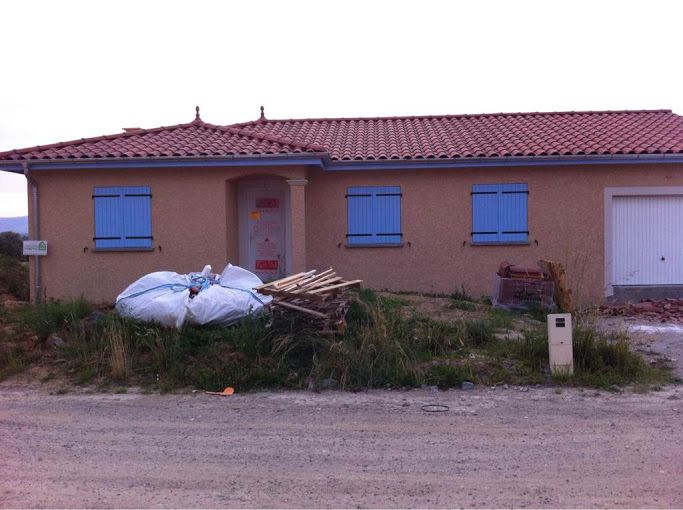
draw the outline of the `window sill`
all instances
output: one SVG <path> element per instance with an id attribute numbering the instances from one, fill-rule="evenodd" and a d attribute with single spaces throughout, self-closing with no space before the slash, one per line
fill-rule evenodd
<path id="1" fill-rule="evenodd" d="M 346 249 L 347 248 L 353 249 L 358 248 L 400 248 L 404 246 L 404 243 L 385 243 L 381 244 L 353 244 L 355 245 L 345 244 Z"/>
<path id="2" fill-rule="evenodd" d="M 469 241 L 470 246 L 529 246 L 531 243 L 528 241 L 507 241 L 485 242 L 475 242 Z"/>
<path id="3" fill-rule="evenodd" d="M 97 252 L 151 252 L 156 249 L 153 247 L 129 247 L 125 248 L 95 248 L 90 251 Z"/>

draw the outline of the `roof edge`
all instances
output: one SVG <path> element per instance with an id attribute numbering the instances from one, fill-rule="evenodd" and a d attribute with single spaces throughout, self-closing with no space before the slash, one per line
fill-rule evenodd
<path id="1" fill-rule="evenodd" d="M 22 154 L 38 150 L 54 149 L 83 143 L 87 143 L 118 138 L 127 138 L 161 131 L 198 126 L 203 126 L 207 124 L 202 121 L 195 119 L 193 122 L 179 124 L 168 126 L 161 126 L 154 128 L 141 128 L 136 131 L 127 132 L 125 131 L 108 135 L 100 135 L 91 137 L 62 141 L 43 145 L 39 145 L 0 152 L 0 159 L 15 154 Z"/>
<path id="2" fill-rule="evenodd" d="M 327 153 L 318 153 L 309 152 L 301 153 L 246 155 L 161 157 L 111 158 L 85 159 L 18 160 L 0 160 L 0 171 L 23 173 L 23 166 L 27 165 L 31 171 L 54 170 L 121 169 L 128 168 L 133 169 L 152 168 L 193 167 L 203 166 L 207 167 L 230 166 L 285 166 L 298 165 L 323 166 L 323 160 L 327 157 Z"/>
<path id="3" fill-rule="evenodd" d="M 50 144 L 29 147 L 0 152 L 0 160 L 15 155 L 21 155 L 35 151 L 62 148 L 74 145 L 139 136 L 164 131 L 197 127 L 226 132 L 251 139 L 286 145 L 308 152 L 323 152 L 323 148 L 314 144 L 305 144 L 287 137 L 280 137 L 257 133 L 244 129 L 238 128 L 233 125 L 218 125 L 207 123 L 198 118 L 191 122 L 167 126 L 162 126 L 154 128 L 142 128 L 135 131 L 126 131 L 109 135 L 103 135 L 58 142 Z M 30 159 L 17 159 L 21 161 L 35 161 Z"/>
<path id="4" fill-rule="evenodd" d="M 479 157 L 475 158 L 426 159 L 418 160 L 345 161 L 333 160 L 324 160 L 325 170 L 330 171 L 361 171 L 384 170 L 407 170 L 449 168 L 521 167 L 528 166 L 562 166 L 620 164 L 676 164 L 683 163 L 683 154 L 673 153 L 669 154 L 631 154 L 597 155 L 536 156 Z"/>
<path id="5" fill-rule="evenodd" d="M 664 154 L 569 156 L 526 156 L 487 158 L 462 158 L 435 160 L 392 160 L 370 161 L 332 161 L 328 154 L 324 153 L 223 156 L 210 157 L 204 156 L 137 158 L 105 158 L 90 160 L 68 160 L 60 159 L 48 160 L 0 161 L 0 171 L 23 173 L 23 164 L 28 165 L 33 170 L 51 170 L 117 168 L 146 168 L 244 166 L 273 166 L 302 165 L 319 166 L 325 171 L 373 171 L 502 167 L 547 166 L 577 166 L 615 164 L 683 164 L 683 154 Z"/>

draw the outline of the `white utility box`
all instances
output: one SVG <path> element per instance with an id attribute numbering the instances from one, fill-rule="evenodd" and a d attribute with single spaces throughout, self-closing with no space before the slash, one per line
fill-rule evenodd
<path id="1" fill-rule="evenodd" d="M 549 358 L 551 373 L 559 375 L 569 375 L 573 374 L 573 355 L 572 332 L 572 321 L 571 314 L 550 314 L 547 316 L 549 351 Z"/>

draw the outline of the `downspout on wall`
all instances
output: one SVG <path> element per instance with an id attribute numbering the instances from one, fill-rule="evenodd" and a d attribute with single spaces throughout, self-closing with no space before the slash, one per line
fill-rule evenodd
<path id="1" fill-rule="evenodd" d="M 33 239 L 40 239 L 39 196 L 38 187 L 36 181 L 31 177 L 28 163 L 24 162 L 23 165 L 24 174 L 28 182 L 31 186 L 32 200 L 32 205 L 31 214 L 33 222 L 33 230 L 32 235 Z M 41 301 L 41 263 L 40 256 L 34 256 L 34 302 L 38 305 Z"/>

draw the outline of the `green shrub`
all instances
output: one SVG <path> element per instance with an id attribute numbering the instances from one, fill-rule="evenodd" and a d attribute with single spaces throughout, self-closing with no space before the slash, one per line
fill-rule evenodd
<path id="1" fill-rule="evenodd" d="M 0 233 L 0 254 L 16 260 L 25 260 L 23 253 L 23 239 L 21 235 L 15 232 L 6 231 Z"/>
<path id="2" fill-rule="evenodd" d="M 0 254 L 0 293 L 14 295 L 18 300 L 28 301 L 29 297 L 29 272 L 27 263 L 5 255 Z"/>

